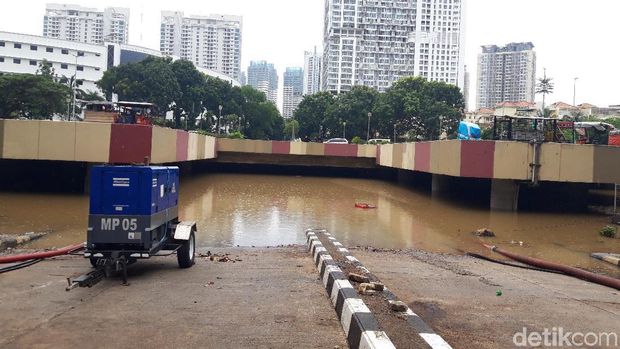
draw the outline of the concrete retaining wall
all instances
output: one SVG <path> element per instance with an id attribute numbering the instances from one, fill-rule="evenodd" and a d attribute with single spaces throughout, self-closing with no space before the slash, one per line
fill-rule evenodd
<path id="1" fill-rule="evenodd" d="M 216 158 L 216 138 L 178 130 L 150 126 L 81 122 L 64 122 L 41 120 L 2 120 L 0 122 L 0 159 L 75 161 L 97 163 L 143 163 L 146 156 L 150 157 L 152 163 L 159 164 Z"/>
<path id="2" fill-rule="evenodd" d="M 533 145 L 521 142 L 483 141 L 452 141 L 419 142 L 415 143 L 381 145 L 377 151 L 377 163 L 382 166 L 429 173 L 461 177 L 496 179 L 531 180 L 531 164 L 533 160 Z M 546 143 L 541 145 L 539 180 L 546 181 L 580 183 L 620 183 L 620 147 L 608 146 Z"/>

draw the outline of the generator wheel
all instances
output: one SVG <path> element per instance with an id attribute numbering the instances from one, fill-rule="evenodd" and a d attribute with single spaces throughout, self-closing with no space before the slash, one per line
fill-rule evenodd
<path id="1" fill-rule="evenodd" d="M 191 267 L 194 263 L 195 247 L 195 236 L 193 231 L 192 231 L 188 240 L 186 241 L 182 241 L 182 245 L 177 251 L 177 257 L 178 263 L 180 268 L 187 268 Z"/>

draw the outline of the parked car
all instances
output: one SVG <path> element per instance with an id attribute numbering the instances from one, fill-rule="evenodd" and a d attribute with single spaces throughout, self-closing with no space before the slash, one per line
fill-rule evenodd
<path id="1" fill-rule="evenodd" d="M 324 143 L 337 144 L 349 144 L 348 140 L 344 138 L 333 138 L 324 142 Z"/>
<path id="2" fill-rule="evenodd" d="M 384 144 L 390 144 L 391 142 L 391 140 L 389 139 L 370 139 L 368 142 L 368 144 L 374 145 L 379 144 L 379 145 Z"/>

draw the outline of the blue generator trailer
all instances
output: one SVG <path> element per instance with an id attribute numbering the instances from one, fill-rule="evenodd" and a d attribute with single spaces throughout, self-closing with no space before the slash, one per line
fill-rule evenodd
<path id="1" fill-rule="evenodd" d="M 99 272 L 93 272 L 74 279 L 69 288 L 80 286 L 92 286 L 94 280 L 99 281 L 112 268 L 123 272 L 123 282 L 126 283 L 126 266 L 140 259 L 161 255 L 160 251 L 173 251 L 167 254 L 176 252 L 179 267 L 188 268 L 194 264 L 196 224 L 192 221 L 178 221 L 178 205 L 179 167 L 151 166 L 94 166 L 90 173 L 90 202 L 86 249 L 84 255 Z"/>

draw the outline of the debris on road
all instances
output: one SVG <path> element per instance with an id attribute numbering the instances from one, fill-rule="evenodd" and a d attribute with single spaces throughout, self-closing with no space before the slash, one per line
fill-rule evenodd
<path id="1" fill-rule="evenodd" d="M 403 312 L 407 311 L 408 307 L 407 306 L 404 302 L 400 301 L 390 300 L 388 302 L 392 311 L 399 312 Z"/>
<path id="2" fill-rule="evenodd" d="M 496 236 L 495 233 L 487 228 L 482 228 L 475 231 L 474 234 L 479 237 L 494 237 Z"/>
<path id="3" fill-rule="evenodd" d="M 233 257 L 228 253 L 222 255 L 214 254 L 209 251 L 207 254 L 202 255 L 202 254 L 199 256 L 207 258 L 211 261 L 222 262 L 230 262 L 234 263 L 238 262 L 242 262 L 243 260 L 237 256 Z"/>
<path id="4" fill-rule="evenodd" d="M 22 234 L 17 235 L 7 234 L 0 234 L 0 251 L 11 249 L 16 247 L 19 245 L 24 244 L 29 242 L 41 238 L 51 232 L 49 231 L 45 231 L 43 232 L 29 232 Z"/>
<path id="5" fill-rule="evenodd" d="M 349 280 L 354 281 L 360 283 L 369 283 L 370 279 L 366 276 L 364 276 L 359 274 L 353 273 L 349 273 L 348 276 Z"/>

